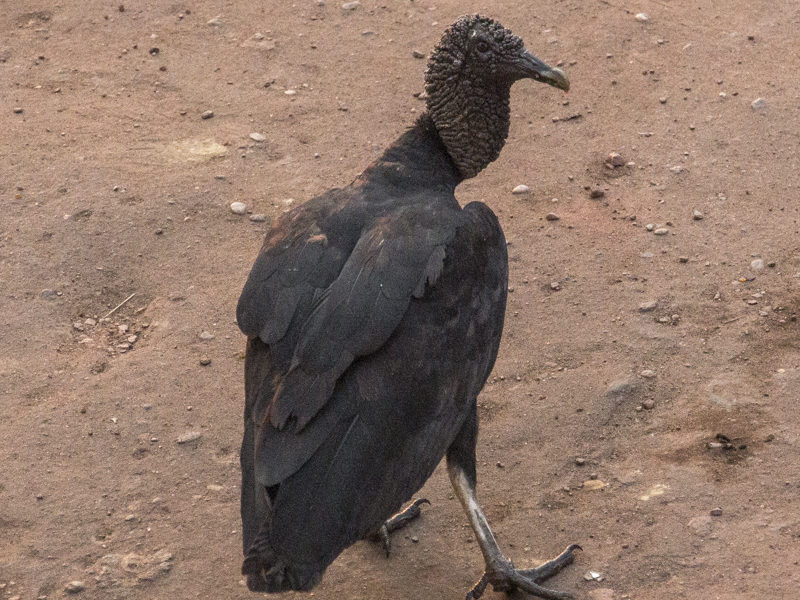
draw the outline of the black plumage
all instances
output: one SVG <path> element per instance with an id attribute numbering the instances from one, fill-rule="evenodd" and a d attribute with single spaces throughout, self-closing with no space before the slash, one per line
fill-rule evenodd
<path id="1" fill-rule="evenodd" d="M 339 553 L 354 542 L 374 534 L 420 488 L 447 452 L 450 474 L 469 515 L 475 483 L 476 398 L 494 364 L 502 331 L 507 289 L 507 257 L 504 237 L 496 216 L 482 202 L 460 207 L 453 194 L 459 182 L 477 173 L 497 156 L 508 131 L 508 94 L 513 81 L 528 76 L 567 89 L 566 78 L 525 51 L 521 41 L 495 22 L 478 16 L 461 18 L 447 32 L 432 57 L 426 78 L 430 109 L 348 187 L 332 190 L 283 215 L 270 230 L 241 295 L 237 310 L 238 324 L 248 337 L 245 370 L 245 428 L 241 454 L 244 572 L 253 591 L 310 590 Z M 501 569 L 487 558 L 487 581 L 498 587 L 526 587 L 500 576 Z"/>

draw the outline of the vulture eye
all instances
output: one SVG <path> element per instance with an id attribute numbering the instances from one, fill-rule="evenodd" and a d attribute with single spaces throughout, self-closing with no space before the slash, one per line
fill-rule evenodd
<path id="1" fill-rule="evenodd" d="M 481 40 L 477 42 L 476 49 L 481 53 L 485 53 L 489 51 L 489 44 L 485 41 Z"/>

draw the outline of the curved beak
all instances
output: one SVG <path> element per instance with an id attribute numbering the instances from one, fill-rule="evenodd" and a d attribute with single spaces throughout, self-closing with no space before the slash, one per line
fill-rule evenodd
<path id="1" fill-rule="evenodd" d="M 516 62 L 519 78 L 530 78 L 550 85 L 565 91 L 569 90 L 570 84 L 566 75 L 561 69 L 551 67 L 539 59 L 527 50 L 524 50 Z"/>

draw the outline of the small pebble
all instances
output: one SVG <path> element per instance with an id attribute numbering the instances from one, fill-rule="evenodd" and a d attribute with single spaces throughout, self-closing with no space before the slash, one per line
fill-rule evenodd
<path id="1" fill-rule="evenodd" d="M 590 198 L 595 199 L 599 199 L 605 197 L 605 191 L 599 188 L 593 188 L 590 192 Z"/>
<path id="2" fill-rule="evenodd" d="M 646 410 L 652 410 L 655 406 L 655 401 L 652 399 L 647 399 L 642 402 L 642 407 Z"/>
<path id="3" fill-rule="evenodd" d="M 23 113 L 23 108 L 21 107 L 14 107 L 13 109 L 13 113 L 15 114 L 19 114 Z"/>
<path id="4" fill-rule="evenodd" d="M 695 209 L 692 216 L 694 221 L 695 220 L 701 220 L 704 218 L 704 214 L 700 211 L 696 209 Z"/>
<path id="5" fill-rule="evenodd" d="M 297 94 L 297 91 L 293 89 L 288 89 L 284 91 L 284 94 L 288 96 L 293 96 Z"/>
<path id="6" fill-rule="evenodd" d="M 607 162 L 613 167 L 619 167 L 624 166 L 626 162 L 622 155 L 615 152 L 611 152 L 607 158 Z"/>
<path id="7" fill-rule="evenodd" d="M 667 97 L 661 97 L 660 96 L 659 101 L 661 104 L 666 104 L 668 99 Z"/>
<path id="8" fill-rule="evenodd" d="M 236 201 L 230 204 L 230 209 L 233 213 L 238 215 L 242 215 L 246 213 L 247 207 L 245 203 Z"/>
<path id="9" fill-rule="evenodd" d="M 546 217 L 546 220 L 551 221 L 556 221 L 560 219 L 560 218 L 557 214 L 550 212 L 552 213 L 547 213 Z"/>
<path id="10" fill-rule="evenodd" d="M 207 21 L 207 25 L 215 27 L 219 27 L 224 23 L 219 15 Z"/>
<path id="11" fill-rule="evenodd" d="M 425 58 L 425 53 L 417 50 L 412 50 L 412 55 L 414 58 L 421 59 Z"/>
<path id="12" fill-rule="evenodd" d="M 689 257 L 685 256 L 680 256 L 678 259 L 679 263 L 685 264 L 689 262 Z"/>
<path id="13" fill-rule="evenodd" d="M 640 21 L 641 22 L 645 22 L 649 20 L 649 18 L 647 14 L 643 13 L 637 13 L 635 16 L 636 20 Z"/>
<path id="14" fill-rule="evenodd" d="M 764 269 L 765 265 L 764 259 L 758 258 L 751 261 L 750 268 L 755 271 L 759 271 Z"/>
<path id="15" fill-rule="evenodd" d="M 206 356 L 202 356 L 199 360 L 200 365 L 205 366 L 207 366 L 212 363 L 210 358 Z"/>
<path id="16" fill-rule="evenodd" d="M 766 108 L 767 103 L 765 99 L 763 98 L 757 98 L 757 99 L 753 101 L 751 105 L 753 110 L 760 110 Z"/>
<path id="17" fill-rule="evenodd" d="M 202 433 L 198 431 L 191 431 L 181 435 L 177 439 L 177 444 L 184 444 L 199 440 L 202 436 Z"/>
<path id="18" fill-rule="evenodd" d="M 555 281 L 553 282 L 551 282 L 550 285 L 551 290 L 558 291 L 561 289 L 561 285 L 559 282 Z"/>
<path id="19" fill-rule="evenodd" d="M 360 5 L 360 2 L 356 0 L 356 1 L 347 2 L 341 5 L 342 10 L 349 11 L 357 9 Z"/>
<path id="20" fill-rule="evenodd" d="M 653 370 L 649 369 L 644 369 L 640 374 L 640 376 L 644 378 L 651 379 L 656 377 L 656 373 Z"/>
<path id="21" fill-rule="evenodd" d="M 586 459 L 581 457 L 577 457 L 576 459 L 575 457 L 575 464 L 579 466 L 581 466 L 585 465 L 586 461 Z"/>
<path id="22" fill-rule="evenodd" d="M 212 118 L 214 116 L 214 112 L 211 110 L 206 110 L 201 114 L 201 118 L 205 120 Z"/>
<path id="23" fill-rule="evenodd" d="M 513 188 L 512 193 L 517 195 L 524 194 L 528 193 L 530 189 L 527 185 L 521 184 Z"/>
<path id="24" fill-rule="evenodd" d="M 656 235 L 662 236 L 667 234 L 670 231 L 666 228 L 657 228 L 652 232 Z"/>
<path id="25" fill-rule="evenodd" d="M 718 507 L 716 508 L 715 508 L 710 511 L 710 515 L 716 517 L 722 516 L 723 512 L 722 508 Z"/>
<path id="26" fill-rule="evenodd" d="M 410 538 L 413 543 L 417 543 L 419 542 L 419 538 L 416 536 L 411 536 L 411 538 Z"/>
<path id="27" fill-rule="evenodd" d="M 658 304 L 657 300 L 653 300 L 639 304 L 639 312 L 650 312 L 656 309 Z"/>
<path id="28" fill-rule="evenodd" d="M 263 142 L 267 139 L 266 138 L 263 134 L 255 132 L 252 133 L 248 136 L 253 140 L 257 142 Z"/>
<path id="29" fill-rule="evenodd" d="M 215 339 L 215 335 L 207 331 L 202 331 L 199 335 L 200 340 L 209 341 Z"/>
<path id="30" fill-rule="evenodd" d="M 249 220 L 255 222 L 262 222 L 266 221 L 266 216 L 265 214 L 257 213 L 258 214 L 253 214 L 249 216 Z"/>
<path id="31" fill-rule="evenodd" d="M 72 594 L 76 594 L 81 592 L 85 590 L 85 582 L 78 580 L 74 580 L 67 583 L 64 588 L 67 593 Z"/>
<path id="32" fill-rule="evenodd" d="M 654 226 L 653 224 L 646 224 L 645 227 L 646 230 L 649 231 L 653 231 L 655 227 Z"/>

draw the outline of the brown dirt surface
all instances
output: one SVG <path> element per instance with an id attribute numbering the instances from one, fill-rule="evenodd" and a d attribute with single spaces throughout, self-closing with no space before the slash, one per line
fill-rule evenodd
<path id="1" fill-rule="evenodd" d="M 425 63 L 411 52 L 428 53 L 449 23 L 465 12 L 485 12 L 513 30 L 545 61 L 562 64 L 573 84 L 568 95 L 526 80 L 513 88 L 511 135 L 499 160 L 457 190 L 460 201 L 484 200 L 498 213 L 510 243 L 510 293 L 506 330 L 494 373 L 480 398 L 479 494 L 502 546 L 518 567 L 533 566 L 575 541 L 585 550 L 551 585 L 591 600 L 800 598 L 800 420 L 796 406 L 800 391 L 798 193 L 800 189 L 797 34 L 800 11 L 793 0 L 558 1 L 485 3 L 450 0 L 372 2 L 344 12 L 340 2 L 25 1 L 4 3 L 0 16 L 0 282 L 0 599 L 62 598 L 68 581 L 84 582 L 77 598 L 252 598 L 241 578 L 238 447 L 241 433 L 243 339 L 234 322 L 235 302 L 270 221 L 288 207 L 350 181 L 418 116 Z M 411 527 L 396 535 L 389 561 L 373 543 L 358 543 L 331 565 L 314 598 L 461 598 L 482 571 L 482 558 L 441 467 L 420 493 L 433 502 Z M 258 223 L 230 212 L 235 200 L 267 219 Z M 522 182 L 531 188 L 528 195 L 510 194 Z M 621 166 L 606 165 L 614 151 Z"/>

